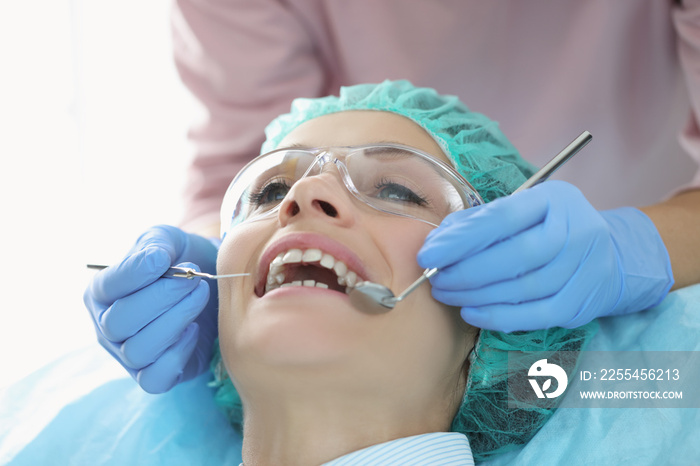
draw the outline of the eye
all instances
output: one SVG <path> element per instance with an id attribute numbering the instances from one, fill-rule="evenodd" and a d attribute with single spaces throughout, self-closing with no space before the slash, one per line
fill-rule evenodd
<path id="1" fill-rule="evenodd" d="M 376 198 L 397 202 L 412 203 L 421 206 L 427 205 L 428 201 L 407 187 L 398 183 L 383 179 L 374 185 L 377 191 Z"/>
<path id="2" fill-rule="evenodd" d="M 273 181 L 268 183 L 260 189 L 253 192 L 248 195 L 248 203 L 258 207 L 267 205 L 268 204 L 277 203 L 282 201 L 291 188 L 290 184 L 285 181 Z"/>

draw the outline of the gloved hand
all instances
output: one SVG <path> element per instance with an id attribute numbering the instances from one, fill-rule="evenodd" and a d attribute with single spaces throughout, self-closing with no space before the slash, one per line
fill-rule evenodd
<path id="1" fill-rule="evenodd" d="M 159 278 L 171 266 L 191 267 L 200 271 L 214 273 L 218 246 L 206 238 L 186 233 L 175 227 L 162 225 L 151 228 L 140 237 L 122 262 L 97 273 L 91 281 L 84 294 L 84 301 L 92 316 L 99 343 L 119 361 L 144 390 L 150 393 L 164 393 L 180 382 L 193 378 L 206 370 L 212 355 L 212 344 L 217 335 L 217 288 L 200 279 Z"/>
<path id="2" fill-rule="evenodd" d="M 667 294 L 674 282 L 667 250 L 651 220 L 638 209 L 626 208 L 597 212 L 574 185 L 560 181 L 548 181 L 517 194 L 496 200 L 488 204 L 453 213 L 429 234 L 418 256 L 419 266 L 426 268 L 438 267 L 441 271 L 431 278 L 433 298 L 446 304 L 461 307 L 462 319 L 476 327 L 507 332 L 555 327 L 574 328 L 585 324 L 598 317 L 639 311 L 658 304 Z"/>

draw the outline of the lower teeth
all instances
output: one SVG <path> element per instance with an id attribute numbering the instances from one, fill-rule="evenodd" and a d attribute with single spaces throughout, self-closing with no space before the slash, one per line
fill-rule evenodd
<path id="1" fill-rule="evenodd" d="M 278 288 L 292 287 L 296 287 L 300 286 L 305 287 L 312 287 L 324 289 L 329 289 L 329 285 L 325 283 L 320 282 L 316 282 L 313 280 L 309 280 L 301 281 L 297 280 L 292 282 L 280 284 L 268 284 L 265 291 L 268 292 Z M 345 290 L 346 294 L 353 288 L 348 286 Z"/>

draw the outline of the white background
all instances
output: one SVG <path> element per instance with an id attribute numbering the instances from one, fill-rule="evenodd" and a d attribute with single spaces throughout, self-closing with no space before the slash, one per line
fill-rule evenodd
<path id="1" fill-rule="evenodd" d="M 186 140 L 187 127 L 195 119 L 196 106 L 179 81 L 172 59 L 169 25 L 170 0 L 0 0 L 0 206 L 2 211 L 0 301 L 0 389 L 70 351 L 98 344 L 81 296 L 92 273 L 84 268 L 87 262 L 110 263 L 118 262 L 142 230 L 156 223 L 178 224 L 182 211 L 181 197 L 191 150 Z"/>

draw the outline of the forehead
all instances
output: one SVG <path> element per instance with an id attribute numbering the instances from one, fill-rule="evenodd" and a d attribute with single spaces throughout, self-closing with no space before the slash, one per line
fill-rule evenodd
<path id="1" fill-rule="evenodd" d="M 451 162 L 434 139 L 421 127 L 410 119 L 394 113 L 379 111 L 359 110 L 361 111 L 347 111 L 325 115 L 310 120 L 300 125 L 288 134 L 279 144 L 279 148 L 296 144 L 310 147 L 347 146 L 389 142 L 407 145 L 423 151 L 452 166 Z"/>

